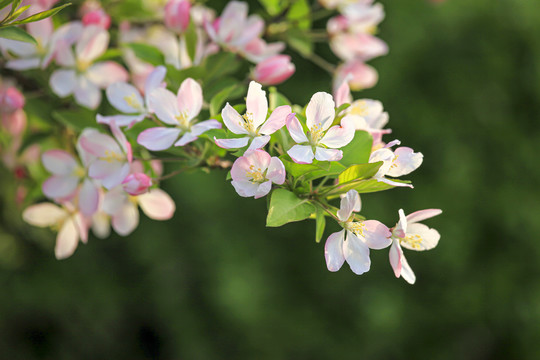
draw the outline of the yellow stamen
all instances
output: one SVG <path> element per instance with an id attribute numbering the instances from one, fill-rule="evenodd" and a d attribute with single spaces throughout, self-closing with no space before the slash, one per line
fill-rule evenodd
<path id="1" fill-rule="evenodd" d="M 266 178 L 264 173 L 261 168 L 257 168 L 256 170 L 254 165 L 251 165 L 250 168 L 251 171 L 246 172 L 246 177 L 251 178 L 250 181 L 257 183 L 261 183 L 266 181 Z"/>
<path id="2" fill-rule="evenodd" d="M 423 240 L 421 236 L 416 234 L 415 235 L 411 235 L 404 237 L 406 238 L 400 239 L 401 244 L 402 243 L 405 243 L 409 245 L 411 247 L 415 249 L 421 249 L 421 244 Z"/>
<path id="3" fill-rule="evenodd" d="M 323 129 L 319 127 L 319 124 L 314 124 L 316 125 L 313 125 L 309 132 L 309 136 L 311 139 L 310 144 L 314 146 L 318 144 L 319 141 L 322 136 Z"/>
<path id="4" fill-rule="evenodd" d="M 179 124 L 179 127 L 184 130 L 189 130 L 190 128 L 190 123 L 188 119 L 188 114 L 187 112 L 183 112 L 176 116 L 175 117 Z"/>
<path id="5" fill-rule="evenodd" d="M 253 123 L 253 114 L 251 113 L 247 113 L 242 116 L 242 117 L 244 121 L 239 123 L 243 128 L 245 128 L 248 133 L 252 135 L 256 136 L 257 134 L 255 127 Z"/>
<path id="6" fill-rule="evenodd" d="M 363 231 L 364 231 L 365 226 L 364 222 L 349 222 L 347 225 L 347 229 L 352 232 L 357 236 L 362 237 L 364 237 Z"/>
<path id="7" fill-rule="evenodd" d="M 73 172 L 72 174 L 77 177 L 81 178 L 85 176 L 86 174 L 86 170 L 83 168 L 78 166 Z"/>
<path id="8" fill-rule="evenodd" d="M 366 101 L 362 100 L 358 100 L 354 102 L 353 103 L 350 108 L 349 113 L 352 115 L 364 116 L 368 114 L 368 106 Z"/>
<path id="9" fill-rule="evenodd" d="M 142 110 L 142 104 L 139 102 L 135 93 L 132 93 L 132 94 L 123 98 L 129 106 L 133 108 L 138 110 Z"/>
<path id="10" fill-rule="evenodd" d="M 115 161 L 122 161 L 124 160 L 124 156 L 113 151 L 109 150 L 105 150 L 105 156 L 99 158 L 102 160 L 109 162 L 109 163 Z"/>

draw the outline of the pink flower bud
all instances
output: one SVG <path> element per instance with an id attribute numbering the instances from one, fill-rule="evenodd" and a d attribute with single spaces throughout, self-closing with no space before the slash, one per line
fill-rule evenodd
<path id="1" fill-rule="evenodd" d="M 338 86 L 348 77 L 349 86 L 351 90 L 356 91 L 372 87 L 378 82 L 378 73 L 374 68 L 359 61 L 354 61 L 354 60 L 338 66 L 336 73 L 334 82 L 335 86 Z"/>
<path id="2" fill-rule="evenodd" d="M 92 10 L 88 12 L 83 16 L 82 21 L 85 26 L 92 25 L 96 25 L 108 30 L 111 24 L 111 17 L 102 9 L 95 9 L 97 10 Z"/>
<path id="3" fill-rule="evenodd" d="M 181 33 L 185 31 L 189 25 L 190 17 L 190 11 L 191 5 L 188 0 L 169 0 L 165 7 L 165 16 L 164 21 L 166 26 L 170 29 L 176 32 Z"/>
<path id="4" fill-rule="evenodd" d="M 26 127 L 27 121 L 25 112 L 21 109 L 15 111 L 10 113 L 0 114 L 2 126 L 8 133 L 14 136 L 18 136 L 22 134 Z"/>
<path id="5" fill-rule="evenodd" d="M 345 32 L 349 26 L 349 22 L 347 18 L 346 17 L 342 15 L 338 15 L 329 19 L 327 23 L 327 31 L 330 35 L 334 35 L 338 33 Z"/>
<path id="6" fill-rule="evenodd" d="M 254 80 L 264 85 L 274 85 L 282 83 L 290 77 L 295 71 L 295 65 L 290 61 L 290 57 L 286 55 L 275 55 L 257 64 L 254 70 L 253 75 Z"/>
<path id="7" fill-rule="evenodd" d="M 151 178 L 143 173 L 133 173 L 135 174 L 130 174 L 126 177 L 122 183 L 124 191 L 133 196 L 140 195 L 146 192 L 152 184 Z"/>
<path id="8" fill-rule="evenodd" d="M 14 87 L 10 87 L 4 90 L 0 90 L 0 112 L 9 113 L 13 112 L 17 110 L 22 109 L 25 103 L 25 99 L 21 92 Z"/>

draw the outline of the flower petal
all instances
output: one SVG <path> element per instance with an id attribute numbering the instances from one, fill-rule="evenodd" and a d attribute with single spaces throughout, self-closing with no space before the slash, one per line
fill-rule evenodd
<path id="1" fill-rule="evenodd" d="M 174 214 L 176 207 L 174 202 L 170 196 L 167 193 L 160 189 L 151 189 L 150 191 L 137 197 L 140 206 L 144 213 L 150 218 L 156 220 L 167 220 L 171 218 Z"/>
<path id="2" fill-rule="evenodd" d="M 406 235 L 406 239 L 412 237 L 412 241 L 416 240 L 415 245 L 417 246 L 411 246 L 409 242 L 405 241 L 401 241 L 401 245 L 406 248 L 412 250 L 420 251 L 429 250 L 437 246 L 440 239 L 440 235 L 438 231 L 423 224 L 419 223 L 413 223 L 408 226 Z"/>
<path id="3" fill-rule="evenodd" d="M 393 163 L 391 167 L 387 173 L 387 175 L 394 177 L 398 177 L 403 175 L 407 175 L 416 169 L 422 164 L 423 160 L 423 153 L 414 153 L 413 149 L 406 147 L 398 147 L 394 152 L 395 157 Z"/>
<path id="4" fill-rule="evenodd" d="M 125 201 L 122 206 L 118 212 L 112 216 L 112 226 L 116 233 L 122 236 L 126 236 L 133 232 L 136 228 L 139 222 L 139 212 L 136 206 L 130 201 Z"/>
<path id="5" fill-rule="evenodd" d="M 345 260 L 345 257 L 343 251 L 344 246 L 343 246 L 345 234 L 345 230 L 341 230 L 341 231 L 331 234 L 326 241 L 324 250 L 325 252 L 325 258 L 328 270 L 332 272 L 338 271 L 342 266 Z"/>
<path id="6" fill-rule="evenodd" d="M 166 73 L 166 68 L 163 66 L 157 66 L 147 77 L 145 81 L 144 87 L 144 91 L 146 102 L 146 106 L 150 108 L 149 100 L 149 96 L 154 89 L 160 88 L 164 80 Z"/>
<path id="7" fill-rule="evenodd" d="M 403 253 L 403 252 L 399 244 L 399 241 L 393 241 L 392 245 L 389 252 L 389 260 L 395 275 L 397 279 L 398 278 L 400 277 L 402 267 L 401 260 Z"/>
<path id="8" fill-rule="evenodd" d="M 235 189 L 238 194 L 243 197 L 251 197 L 255 195 L 257 191 L 259 185 L 250 181 L 240 181 L 232 180 L 231 183 Z"/>
<path id="9" fill-rule="evenodd" d="M 219 121 L 212 119 L 209 120 L 203 121 L 196 124 L 191 127 L 191 134 L 198 136 L 207 131 L 213 129 L 222 129 L 222 125 Z"/>
<path id="10" fill-rule="evenodd" d="M 133 115 L 125 115 L 103 116 L 97 113 L 96 119 L 98 123 L 110 125 L 113 121 L 117 126 L 122 127 L 126 126 L 129 128 L 133 126 L 136 123 L 140 122 L 146 118 L 146 114 Z"/>
<path id="11" fill-rule="evenodd" d="M 333 149 L 327 149 L 320 147 L 316 147 L 315 158 L 319 161 L 337 161 L 341 160 L 343 156 L 343 152 L 341 150 Z"/>
<path id="12" fill-rule="evenodd" d="M 200 84 L 191 78 L 186 78 L 182 83 L 178 91 L 177 99 L 178 107 L 180 113 L 186 113 L 188 121 L 194 118 L 199 114 L 202 107 L 203 99 L 202 90 Z"/>
<path id="13" fill-rule="evenodd" d="M 180 130 L 176 128 L 155 127 L 147 129 L 140 133 L 137 139 L 138 143 L 148 149 L 154 151 L 160 151 L 165 150 L 171 147 L 178 138 L 181 132 Z"/>
<path id="14" fill-rule="evenodd" d="M 250 137 L 244 137 L 244 138 L 222 139 L 218 139 L 214 138 L 216 145 L 222 148 L 229 149 L 241 148 L 247 145 L 249 141 Z"/>
<path id="15" fill-rule="evenodd" d="M 27 58 L 23 59 L 17 59 L 8 61 L 5 65 L 6 68 L 14 70 L 20 71 L 39 68 L 41 62 L 40 58 Z"/>
<path id="16" fill-rule="evenodd" d="M 420 210 L 412 213 L 406 216 L 407 221 L 410 223 L 414 223 L 419 222 L 438 215 L 442 213 L 442 209 L 426 209 L 424 210 Z"/>
<path id="17" fill-rule="evenodd" d="M 352 233 L 349 231 L 347 231 L 347 237 L 344 243 L 343 250 L 344 256 L 351 269 L 355 274 L 360 275 L 368 271 L 369 271 L 371 262 L 369 255 L 369 250 L 368 246 Z"/>
<path id="18" fill-rule="evenodd" d="M 24 210 L 22 216 L 24 221 L 34 226 L 41 227 L 46 227 L 56 225 L 66 217 L 69 215 L 65 210 L 58 206 L 54 204 L 45 202 L 46 203 L 41 203 L 30 206 Z"/>
<path id="19" fill-rule="evenodd" d="M 232 132 L 236 134 L 248 134 L 247 130 L 245 129 L 243 125 L 245 122 L 241 115 L 231 106 L 227 103 L 225 107 L 222 110 L 221 114 L 224 122 L 227 128 Z"/>
<path id="20" fill-rule="evenodd" d="M 280 185 L 284 183 L 286 175 L 285 167 L 280 159 L 276 157 L 271 157 L 270 163 L 267 170 L 266 178 L 270 180 L 274 183 Z"/>
<path id="21" fill-rule="evenodd" d="M 133 113 L 139 113 L 144 111 L 144 105 L 143 100 L 138 90 L 133 85 L 126 83 L 122 82 L 118 82 L 112 84 L 107 87 L 106 92 L 107 98 L 110 103 L 118 110 L 124 113 L 130 114 Z"/>
<path id="22" fill-rule="evenodd" d="M 96 213 L 92 217 L 92 231 L 97 238 L 103 239 L 107 238 L 110 234 L 110 220 L 108 215 L 101 211 Z"/>
<path id="23" fill-rule="evenodd" d="M 162 121 L 170 125 L 178 125 L 178 116 L 180 116 L 180 110 L 179 112 L 177 97 L 173 93 L 166 89 L 162 88 L 158 88 L 151 92 L 149 102 L 151 107 L 154 111 L 157 117 Z"/>
<path id="24" fill-rule="evenodd" d="M 71 215 L 64 223 L 57 236 L 55 248 L 55 255 L 58 260 L 64 259 L 69 257 L 73 254 L 77 247 L 79 240 L 79 233 L 77 225 L 74 219 Z"/>
<path id="25" fill-rule="evenodd" d="M 267 195 L 270 191 L 272 186 L 272 180 L 271 182 L 270 180 L 263 183 L 258 186 L 254 196 L 255 199 L 257 199 Z"/>
<path id="26" fill-rule="evenodd" d="M 253 121 L 254 128 L 256 129 L 265 122 L 268 111 L 268 104 L 265 91 L 262 90 L 262 86 L 258 83 L 252 80 L 249 85 L 246 101 L 246 113 L 251 114 Z"/>
<path id="27" fill-rule="evenodd" d="M 184 146 L 189 143 L 197 139 L 198 137 L 190 132 L 187 132 L 183 134 L 183 135 L 175 144 L 174 142 L 174 146 Z"/>
<path id="28" fill-rule="evenodd" d="M 259 131 L 259 133 L 265 135 L 269 135 L 275 132 L 280 129 L 286 124 L 288 116 L 291 112 L 291 107 L 288 105 L 284 105 L 278 107 L 274 110 L 266 121 L 262 126 Z"/>
<path id="29" fill-rule="evenodd" d="M 111 61 L 104 61 L 95 64 L 90 67 L 86 72 L 86 77 L 93 83 L 100 88 L 105 88 L 114 83 L 119 82 L 127 82 L 129 78 L 127 71 L 122 66 L 115 62 Z"/>
<path id="30" fill-rule="evenodd" d="M 312 97 L 306 108 L 306 126 L 310 129 L 315 125 L 324 131 L 330 127 L 334 119 L 335 113 L 335 104 L 333 99 L 331 95 L 325 92 L 316 92 Z"/>
<path id="31" fill-rule="evenodd" d="M 270 136 L 268 135 L 264 136 L 258 136 L 253 139 L 248 149 L 249 150 L 261 149 L 262 148 L 270 141 Z"/>
<path id="32" fill-rule="evenodd" d="M 311 164 L 315 155 L 312 150 L 311 146 L 303 145 L 295 145 L 287 151 L 287 153 L 295 163 L 302 164 Z"/>
<path id="33" fill-rule="evenodd" d="M 82 76 L 78 76 L 76 85 L 74 91 L 75 99 L 77 103 L 90 109 L 95 109 L 99 106 L 102 97 L 100 89 L 96 85 L 90 81 L 86 77 Z"/>
<path id="34" fill-rule="evenodd" d="M 369 248 L 379 250 L 388 247 L 392 243 L 390 230 L 385 225 L 378 221 L 374 220 L 367 220 L 363 222 L 366 228 L 363 231 L 363 233 L 365 242 Z"/>
<path id="35" fill-rule="evenodd" d="M 93 215 L 98 209 L 99 205 L 100 196 L 98 187 L 89 179 L 85 179 L 79 191 L 79 206 L 80 212 L 84 215 L 89 217 Z"/>
<path id="36" fill-rule="evenodd" d="M 347 221 L 350 217 L 353 211 L 357 212 L 361 210 L 361 200 L 359 195 L 356 190 L 349 190 L 343 198 L 341 198 L 340 207 L 337 213 L 338 218 L 342 221 Z"/>
<path id="37" fill-rule="evenodd" d="M 81 35 L 81 37 L 78 41 L 76 47 L 76 55 L 78 60 L 89 63 L 91 62 L 104 53 L 107 48 L 109 41 L 109 36 L 108 32 L 99 26 L 95 25 L 90 25 L 85 27 Z"/>
<path id="38" fill-rule="evenodd" d="M 57 176 L 52 176 L 47 179 L 43 184 L 42 189 L 43 193 L 48 197 L 52 199 L 57 199 L 67 197 L 72 194 L 76 191 L 79 180 L 79 178 L 75 176 L 64 176 L 61 175 Z"/>
<path id="39" fill-rule="evenodd" d="M 341 120 L 341 126 L 336 125 L 330 128 L 319 142 L 319 143 L 328 147 L 337 149 L 342 147 L 350 143 L 353 139 L 355 135 L 355 129 L 354 120 L 346 116 Z"/>
<path id="40" fill-rule="evenodd" d="M 308 140 L 302 127 L 299 121 L 293 112 L 287 116 L 286 123 L 287 128 L 293 140 L 298 144 L 308 142 Z"/>
<path id="41" fill-rule="evenodd" d="M 69 153 L 65 151 L 56 149 L 44 152 L 42 156 L 42 161 L 43 165 L 47 170 L 53 174 L 58 175 L 68 175 L 72 174 L 74 170 L 78 167 L 78 165 L 74 157 Z"/>
<path id="42" fill-rule="evenodd" d="M 402 269 L 401 270 L 401 277 L 405 280 L 410 284 L 414 284 L 416 280 L 416 277 L 413 271 L 409 265 L 404 255 L 402 255 L 401 260 Z"/>
<path id="43" fill-rule="evenodd" d="M 53 92 L 60 97 L 65 97 L 73 93 L 75 89 L 77 81 L 77 77 L 74 70 L 64 70 L 60 69 L 53 72 L 53 73 L 49 81 L 49 83 Z"/>

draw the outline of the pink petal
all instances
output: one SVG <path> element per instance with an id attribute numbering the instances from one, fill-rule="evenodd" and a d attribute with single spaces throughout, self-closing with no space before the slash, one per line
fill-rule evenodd
<path id="1" fill-rule="evenodd" d="M 313 153 L 311 146 L 301 145 L 294 145 L 291 149 L 287 151 L 287 153 L 295 163 L 302 164 L 311 164 L 315 155 Z"/>
<path id="2" fill-rule="evenodd" d="M 140 206 L 144 213 L 150 218 L 156 220 L 166 220 L 171 218 L 174 214 L 176 207 L 174 202 L 170 196 L 161 189 L 151 189 L 149 192 L 141 195 L 137 198 Z"/>
<path id="3" fill-rule="evenodd" d="M 259 133 L 265 135 L 269 135 L 275 132 L 280 129 L 286 124 L 288 116 L 291 114 L 291 107 L 288 105 L 284 105 L 278 107 L 272 112 L 270 116 L 262 126 L 259 131 Z"/>
<path id="4" fill-rule="evenodd" d="M 408 174 L 415 170 L 421 165 L 423 161 L 423 157 L 422 153 L 414 153 L 413 149 L 406 147 L 398 147 L 394 152 L 395 158 L 392 166 L 386 174 L 393 177 L 397 177 Z"/>
<path id="5" fill-rule="evenodd" d="M 77 81 L 76 74 L 74 70 L 64 70 L 60 69 L 53 72 L 53 73 L 49 81 L 50 86 L 54 93 L 60 97 L 65 97 L 73 93 L 75 89 Z"/>
<path id="6" fill-rule="evenodd" d="M 235 189 L 238 194 L 243 197 L 251 197 L 255 195 L 257 191 L 259 185 L 250 181 L 240 181 L 232 180 L 231 183 Z"/>
<path id="7" fill-rule="evenodd" d="M 393 241 L 392 245 L 389 252 L 389 260 L 395 274 L 396 278 L 399 278 L 401 273 L 401 260 L 403 253 L 403 252 L 399 244 L 399 241 Z"/>
<path id="8" fill-rule="evenodd" d="M 84 150 L 97 157 L 104 157 L 109 152 L 120 154 L 122 153 L 122 151 L 118 144 L 111 136 L 97 132 L 93 131 L 94 132 L 84 132 L 79 139 L 79 142 L 83 150 Z"/>
<path id="9" fill-rule="evenodd" d="M 126 236 L 133 232 L 136 228 L 139 222 L 139 213 L 137 208 L 131 201 L 126 201 L 118 212 L 112 216 L 112 226 L 116 233 L 122 236 Z"/>
<path id="10" fill-rule="evenodd" d="M 409 265 L 404 255 L 402 255 L 401 260 L 402 269 L 401 270 L 401 277 L 405 280 L 410 284 L 414 284 L 416 280 L 416 277 L 413 271 Z"/>
<path id="11" fill-rule="evenodd" d="M 118 127 L 122 127 L 126 126 L 129 128 L 133 126 L 136 123 L 140 122 L 146 118 L 146 114 L 132 115 L 125 115 L 103 116 L 97 113 L 96 119 L 98 123 L 110 125 L 114 121 Z"/>
<path id="12" fill-rule="evenodd" d="M 407 228 L 408 222 L 406 217 L 405 216 L 403 209 L 399 209 L 398 213 L 399 215 L 399 220 L 394 229 L 393 232 L 394 235 L 399 237 L 400 238 L 404 238 L 406 235 Z"/>
<path id="13" fill-rule="evenodd" d="M 199 138 L 190 132 L 186 132 L 188 133 L 184 133 L 182 137 L 173 145 L 176 146 L 184 146 L 189 143 L 196 140 L 197 138 Z"/>
<path id="14" fill-rule="evenodd" d="M 64 223 L 57 236 L 55 248 L 55 255 L 58 260 L 64 259 L 69 257 L 73 254 L 77 247 L 79 240 L 79 232 L 73 217 L 69 217 Z"/>
<path id="15" fill-rule="evenodd" d="M 286 175 L 285 167 L 280 159 L 276 157 L 271 157 L 270 163 L 267 171 L 266 178 L 270 180 L 274 183 L 280 185 L 284 183 Z"/>
<path id="16" fill-rule="evenodd" d="M 72 154 L 62 150 L 55 149 L 44 152 L 42 156 L 42 162 L 44 166 L 47 170 L 53 174 L 58 175 L 71 175 L 78 165 Z"/>
<path id="17" fill-rule="evenodd" d="M 155 128 L 150 128 L 140 133 L 137 139 L 138 143 L 148 149 L 154 151 L 160 151 L 165 150 L 171 147 L 178 138 L 181 132 L 178 128 L 153 127 Z"/>
<path id="18" fill-rule="evenodd" d="M 365 226 L 363 233 L 365 242 L 369 248 L 379 250 L 387 247 L 391 244 L 392 240 L 390 238 L 392 234 L 389 229 L 385 225 L 378 221 L 374 220 L 367 220 L 363 222 Z"/>
<path id="19" fill-rule="evenodd" d="M 368 271 L 369 271 L 371 262 L 369 255 L 369 250 L 368 246 L 353 234 L 349 231 L 347 231 L 347 238 L 345 242 L 344 241 L 343 252 L 344 256 L 351 269 L 355 274 L 360 275 Z"/>
<path id="20" fill-rule="evenodd" d="M 272 186 L 272 180 L 271 182 L 270 180 L 263 183 L 258 186 L 256 191 L 254 195 L 254 198 L 257 199 L 267 195 L 270 191 Z"/>
<path id="21" fill-rule="evenodd" d="M 89 217 L 93 215 L 98 209 L 100 197 L 99 190 L 97 186 L 89 179 L 85 179 L 79 192 L 79 208 L 82 214 Z"/>
<path id="22" fill-rule="evenodd" d="M 79 181 L 79 178 L 75 176 L 64 176 L 60 175 L 58 176 L 52 176 L 46 180 L 43 184 L 42 189 L 43 193 L 48 197 L 53 199 L 57 199 L 67 197 L 75 192 Z"/>
<path id="23" fill-rule="evenodd" d="M 90 109 L 95 109 L 99 106 L 102 97 L 100 89 L 96 85 L 83 76 L 78 76 L 76 85 L 74 90 L 74 94 L 76 102 L 81 105 Z"/>
<path id="24" fill-rule="evenodd" d="M 229 149 L 241 148 L 247 145 L 249 141 L 250 137 L 243 137 L 245 138 L 224 139 L 218 139 L 214 138 L 216 145 L 222 148 Z"/>
<path id="25" fill-rule="evenodd" d="M 132 85 L 127 83 L 122 82 L 118 82 L 112 84 L 107 87 L 106 92 L 107 98 L 110 103 L 118 110 L 124 113 L 130 114 L 131 113 L 139 113 L 144 111 L 144 103 L 142 98 L 138 90 Z"/>
<path id="26" fill-rule="evenodd" d="M 349 105 L 352 101 L 352 97 L 350 91 L 350 90 L 347 79 L 345 79 L 337 89 L 334 95 L 334 96 L 336 103 L 336 107 L 338 107 L 344 104 L 349 103 Z"/>
<path id="27" fill-rule="evenodd" d="M 258 149 L 259 150 L 248 150 L 244 153 L 243 157 L 247 159 L 249 166 L 253 165 L 255 169 L 259 168 L 264 171 L 270 166 L 271 157 L 266 151 Z"/>
<path id="28" fill-rule="evenodd" d="M 324 131 L 330 127 L 334 119 L 335 113 L 335 104 L 331 95 L 325 92 L 316 92 L 312 97 L 306 108 L 306 125 L 310 130 L 315 124 Z"/>
<path id="29" fill-rule="evenodd" d="M 438 215 L 442 213 L 442 209 L 424 209 L 426 210 L 422 210 L 414 212 L 408 215 L 407 216 L 406 218 L 409 223 L 414 223 L 419 222 Z"/>
<path id="30" fill-rule="evenodd" d="M 300 123 L 294 113 L 292 113 L 287 116 L 286 123 L 287 128 L 292 138 L 295 142 L 299 144 L 303 143 L 308 142 L 308 140 Z"/>
<path id="31" fill-rule="evenodd" d="M 198 136 L 207 131 L 213 129 L 222 129 L 222 125 L 219 121 L 212 119 L 200 122 L 196 124 L 191 127 L 191 134 Z"/>
<path id="32" fill-rule="evenodd" d="M 270 140 L 270 136 L 268 135 L 264 136 L 258 136 L 254 138 L 249 147 L 248 150 L 252 150 L 259 149 L 263 148 Z"/>
<path id="33" fill-rule="evenodd" d="M 40 62 L 41 62 L 40 58 L 26 58 L 24 59 L 17 59 L 8 61 L 5 65 L 6 68 L 19 71 L 27 70 L 32 69 L 36 69 L 40 67 Z"/>
<path id="34" fill-rule="evenodd" d="M 355 128 L 353 120 L 349 118 L 345 117 L 342 121 L 340 126 L 337 125 L 330 128 L 319 142 L 321 144 L 331 148 L 340 148 L 350 143 L 355 135 Z"/>
<path id="35" fill-rule="evenodd" d="M 93 65 L 87 70 L 86 74 L 87 78 L 95 84 L 100 88 L 105 88 L 114 83 L 119 82 L 125 82 L 129 80 L 129 76 L 126 70 L 119 64 L 115 62 L 111 61 L 103 61 Z"/>
<path id="36" fill-rule="evenodd" d="M 232 132 L 236 134 L 248 134 L 247 130 L 245 129 L 243 125 L 245 122 L 241 115 L 232 107 L 227 103 L 225 107 L 222 110 L 221 114 L 224 122 L 227 128 Z"/>
<path id="37" fill-rule="evenodd" d="M 178 102 L 177 98 L 173 93 L 166 89 L 162 88 L 157 88 L 150 93 L 149 102 L 151 107 L 154 111 L 157 117 L 162 121 L 170 125 L 178 125 L 177 117 L 180 115 L 180 111 L 178 107 Z"/>
<path id="38" fill-rule="evenodd" d="M 69 215 L 65 210 L 54 204 L 45 202 L 47 203 L 41 203 L 30 206 L 23 211 L 22 216 L 23 220 L 29 224 L 39 227 L 47 227 L 52 226 L 57 224 Z"/>
<path id="39" fill-rule="evenodd" d="M 232 46 L 242 47 L 248 43 L 253 39 L 259 37 L 263 31 L 265 26 L 264 22 L 259 16 L 255 15 L 251 15 L 243 25 L 242 30 L 234 40 L 230 42 Z"/>
<path id="40" fill-rule="evenodd" d="M 228 42 L 243 30 L 239 27 L 244 25 L 245 23 L 248 11 L 248 6 L 245 2 L 233 1 L 228 3 L 220 17 L 219 27 L 217 35 L 218 35 L 219 39 L 225 42 Z"/>
<path id="41" fill-rule="evenodd" d="M 341 231 L 331 234 L 328 238 L 325 244 L 325 258 L 328 270 L 332 272 L 338 271 L 342 266 L 345 260 L 345 257 L 343 252 L 344 244 L 345 230 L 341 230 Z"/>
<path id="42" fill-rule="evenodd" d="M 186 113 L 188 120 L 195 118 L 199 113 L 202 107 L 203 99 L 202 91 L 201 87 L 198 82 L 190 78 L 186 78 L 182 83 L 178 91 L 177 99 L 178 105 L 178 110 L 182 113 Z"/>
<path id="43" fill-rule="evenodd" d="M 109 36 L 108 32 L 99 26 L 95 25 L 92 25 L 85 27 L 79 40 L 76 47 L 76 53 L 78 61 L 91 62 L 104 53 L 107 48 L 109 41 Z"/>
<path id="44" fill-rule="evenodd" d="M 265 122 L 268 111 L 268 104 L 265 91 L 262 90 L 262 86 L 254 81 L 251 81 L 249 85 L 246 101 L 246 113 L 252 116 L 254 128 L 256 129 Z"/>
<path id="45" fill-rule="evenodd" d="M 123 132 L 122 132 L 117 124 L 113 121 L 109 124 L 109 126 L 111 131 L 114 137 L 118 143 L 121 147 L 129 162 L 133 161 L 132 160 L 132 153 L 131 146 Z"/>
<path id="46" fill-rule="evenodd" d="M 121 184 L 121 183 L 129 173 L 129 164 L 113 161 L 115 162 L 111 162 L 99 160 L 92 163 L 89 168 L 89 175 L 91 178 L 98 179 L 102 180 L 102 184 L 106 189 L 110 189 Z"/>
<path id="47" fill-rule="evenodd" d="M 347 221 L 350 217 L 353 211 L 356 212 L 360 211 L 361 207 L 361 202 L 359 194 L 356 190 L 349 190 L 343 198 L 341 198 L 340 208 L 337 213 L 338 218 L 342 221 Z"/>
<path id="48" fill-rule="evenodd" d="M 319 161 L 338 161 L 342 159 L 343 155 L 343 154 L 341 150 L 333 149 L 325 149 L 321 147 L 316 147 L 315 158 Z"/>

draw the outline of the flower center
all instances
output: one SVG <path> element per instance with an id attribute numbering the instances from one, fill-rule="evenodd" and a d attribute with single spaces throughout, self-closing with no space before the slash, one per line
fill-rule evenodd
<path id="1" fill-rule="evenodd" d="M 180 114 L 175 116 L 176 120 L 178 121 L 179 127 L 180 128 L 183 130 L 187 131 L 191 128 L 189 119 L 188 121 L 188 116 L 187 112 L 181 112 Z"/>
<path id="2" fill-rule="evenodd" d="M 79 166 L 77 166 L 73 171 L 73 175 L 79 178 L 81 178 L 85 176 L 86 174 L 86 170 L 83 168 Z"/>
<path id="3" fill-rule="evenodd" d="M 347 229 L 352 232 L 357 236 L 360 237 L 364 237 L 363 230 L 364 232 L 365 226 L 364 222 L 350 222 L 346 224 Z"/>
<path id="4" fill-rule="evenodd" d="M 367 102 L 363 100 L 359 100 L 354 102 L 350 109 L 349 113 L 352 115 L 364 116 L 368 114 L 368 109 Z"/>
<path id="5" fill-rule="evenodd" d="M 243 123 L 240 123 L 241 126 L 245 128 L 248 133 L 253 136 L 257 136 L 257 132 L 253 123 L 253 114 L 251 113 L 245 113 L 242 117 L 244 121 Z"/>
<path id="6" fill-rule="evenodd" d="M 132 94 L 128 96 L 124 96 L 124 100 L 128 105 L 129 106 L 137 110 L 142 110 L 143 107 L 142 106 L 138 100 L 136 96 L 136 94 L 132 93 Z"/>
<path id="7" fill-rule="evenodd" d="M 316 146 L 321 138 L 323 134 L 323 130 L 320 126 L 319 124 L 314 124 L 316 125 L 313 125 L 308 134 L 309 140 L 310 138 L 310 143 L 312 146 Z"/>
<path id="8" fill-rule="evenodd" d="M 249 180 L 255 183 L 262 183 L 266 181 L 265 171 L 264 173 L 261 168 L 257 168 L 253 165 L 250 166 L 250 171 L 246 172 L 246 176 L 251 179 Z"/>
<path id="9" fill-rule="evenodd" d="M 105 150 L 105 156 L 101 157 L 100 156 L 100 160 L 103 160 L 110 163 L 114 161 L 118 161 L 120 162 L 124 160 L 124 156 L 113 151 L 109 150 Z"/>
<path id="10" fill-rule="evenodd" d="M 77 60 L 76 64 L 76 68 L 78 72 L 85 72 L 91 64 L 91 62 L 79 60 Z"/>
<path id="11" fill-rule="evenodd" d="M 419 235 L 415 234 L 413 235 L 405 236 L 404 238 L 400 239 L 400 242 L 408 244 L 410 246 L 415 249 L 421 249 L 422 237 Z"/>

